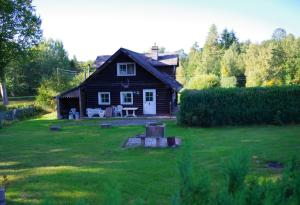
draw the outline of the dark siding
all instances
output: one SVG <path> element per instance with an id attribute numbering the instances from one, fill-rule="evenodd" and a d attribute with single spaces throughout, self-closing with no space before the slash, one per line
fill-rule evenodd
<path id="1" fill-rule="evenodd" d="M 157 114 L 169 114 L 170 103 L 172 98 L 172 90 L 159 80 L 150 73 L 143 68 L 136 64 L 136 76 L 129 76 L 123 77 L 117 76 L 117 68 L 116 64 L 119 62 L 133 62 L 131 59 L 123 54 L 122 54 L 114 60 L 110 65 L 92 78 L 86 83 L 84 88 L 83 88 L 86 93 L 86 107 L 90 108 L 94 108 L 99 107 L 104 108 L 108 106 L 98 106 L 98 92 L 110 92 L 111 100 L 111 104 L 110 106 L 114 105 L 115 106 L 120 104 L 120 91 L 133 91 L 133 105 L 122 105 L 125 107 L 137 107 L 139 108 L 136 113 L 139 115 L 143 114 L 143 89 L 156 89 L 156 110 Z M 120 83 L 127 84 L 129 81 L 129 88 L 124 88 Z"/>

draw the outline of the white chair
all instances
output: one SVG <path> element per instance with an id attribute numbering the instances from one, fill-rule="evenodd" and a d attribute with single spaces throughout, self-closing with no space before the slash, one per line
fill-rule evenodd
<path id="1" fill-rule="evenodd" d="M 122 105 L 118 105 L 118 107 L 117 105 L 114 111 L 115 116 L 117 116 L 119 113 L 121 117 L 123 117 L 122 113 L 123 109 L 123 106 Z"/>

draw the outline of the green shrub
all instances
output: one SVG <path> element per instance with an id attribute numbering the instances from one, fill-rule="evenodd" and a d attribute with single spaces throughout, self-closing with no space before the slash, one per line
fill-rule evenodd
<path id="1" fill-rule="evenodd" d="M 0 104 L 0 111 L 6 111 L 7 109 L 8 108 L 4 105 Z"/>
<path id="2" fill-rule="evenodd" d="M 190 145 L 185 146 L 178 165 L 180 179 L 179 182 L 179 188 L 177 192 L 173 196 L 171 203 L 173 205 L 191 205 L 189 204 L 196 205 L 205 205 L 210 203 L 211 199 L 211 187 L 210 178 L 205 170 L 201 170 L 197 173 L 197 177 L 194 177 L 192 166 L 191 154 L 190 149 Z"/>
<path id="3" fill-rule="evenodd" d="M 56 106 L 56 101 L 55 96 L 62 92 L 67 90 L 71 88 L 72 87 L 71 83 L 71 79 L 69 79 L 63 76 L 60 77 L 60 81 L 58 83 L 58 80 L 54 76 L 49 79 L 45 80 L 43 80 L 39 88 L 38 89 L 38 95 L 37 95 L 35 103 L 39 106 L 48 111 L 54 111 Z"/>
<path id="4" fill-rule="evenodd" d="M 176 192 L 171 203 L 173 205 L 198 205 L 202 204 L 209 205 L 290 205 L 299 204 L 300 200 L 300 172 L 295 159 L 290 162 L 285 169 L 281 177 L 275 181 L 271 180 L 260 180 L 254 176 L 248 177 L 246 178 L 249 168 L 250 159 L 248 155 L 238 152 L 231 156 L 223 165 L 225 177 L 226 180 L 215 185 L 214 189 L 211 189 L 213 183 L 209 178 L 208 174 L 204 174 L 201 170 L 197 178 L 194 175 L 193 179 L 199 179 L 197 180 L 192 180 L 191 174 L 192 170 L 190 168 L 186 169 L 181 166 L 186 165 L 191 168 L 191 159 L 185 157 L 179 167 L 180 172 L 184 171 L 184 175 L 189 177 L 182 178 L 182 173 L 180 176 L 180 190 L 188 190 L 183 197 L 182 192 Z"/>
<path id="5" fill-rule="evenodd" d="M 222 77 L 221 80 L 221 87 L 225 88 L 229 88 L 236 87 L 237 83 L 236 77 L 234 76 L 230 76 L 232 77 Z"/>
<path id="6" fill-rule="evenodd" d="M 189 89 L 204 89 L 216 87 L 220 86 L 220 80 L 216 75 L 210 74 L 205 74 L 201 75 L 197 75 L 194 77 L 188 82 L 186 87 Z"/>
<path id="7" fill-rule="evenodd" d="M 234 194 L 238 191 L 242 189 L 244 184 L 245 178 L 249 170 L 249 159 L 248 155 L 243 152 L 237 152 L 230 158 L 226 161 L 225 161 L 223 165 L 223 169 L 226 180 L 228 187 L 228 191 L 230 194 Z"/>
<path id="8" fill-rule="evenodd" d="M 220 88 L 201 90 L 186 90 L 181 93 L 181 102 L 178 120 L 180 124 L 196 126 L 207 126 L 230 125 L 261 124 L 259 123 L 272 124 L 279 124 L 296 122 L 300 122 L 300 86 L 290 86 L 288 87 L 276 87 L 254 88 Z"/>

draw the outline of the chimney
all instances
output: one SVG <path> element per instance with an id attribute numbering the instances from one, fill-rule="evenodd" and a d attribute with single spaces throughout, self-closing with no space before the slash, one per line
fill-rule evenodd
<path id="1" fill-rule="evenodd" d="M 151 56 L 152 60 L 156 60 L 157 62 L 158 58 L 158 46 L 156 46 L 156 42 L 153 47 L 152 45 L 151 52 Z"/>

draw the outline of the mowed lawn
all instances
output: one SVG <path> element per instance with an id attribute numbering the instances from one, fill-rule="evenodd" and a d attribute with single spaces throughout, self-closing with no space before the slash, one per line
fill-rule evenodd
<path id="1" fill-rule="evenodd" d="M 144 128 L 140 126 L 116 127 L 106 129 L 87 123 L 92 121 L 75 122 L 72 126 L 66 124 L 70 121 L 56 121 L 53 114 L 36 119 L 19 122 L 7 128 L 0 130 L 0 175 L 8 175 L 10 183 L 7 192 L 7 204 L 43 204 L 47 202 L 54 204 L 75 204 L 83 201 L 87 204 L 99 204 L 103 203 L 106 187 L 111 183 L 120 190 L 123 204 L 134 204 L 136 199 L 142 199 L 147 204 L 170 204 L 172 196 L 177 189 L 178 179 L 177 161 L 183 149 L 182 148 L 174 149 L 125 149 L 121 147 L 126 138 L 143 132 Z M 183 140 L 183 146 L 190 144 L 193 160 L 195 173 L 201 169 L 207 169 L 216 183 L 222 179 L 221 164 L 227 157 L 241 150 L 249 153 L 252 158 L 251 163 L 251 174 L 264 177 L 277 177 L 281 171 L 266 168 L 265 161 L 274 160 L 286 163 L 294 155 L 299 154 L 300 146 L 300 125 L 276 126 L 223 127 L 215 128 L 190 128 L 180 127 L 173 121 L 167 121 L 167 136 L 181 136 Z M 49 125 L 59 123 L 64 125 L 61 132 L 49 132 Z"/>

